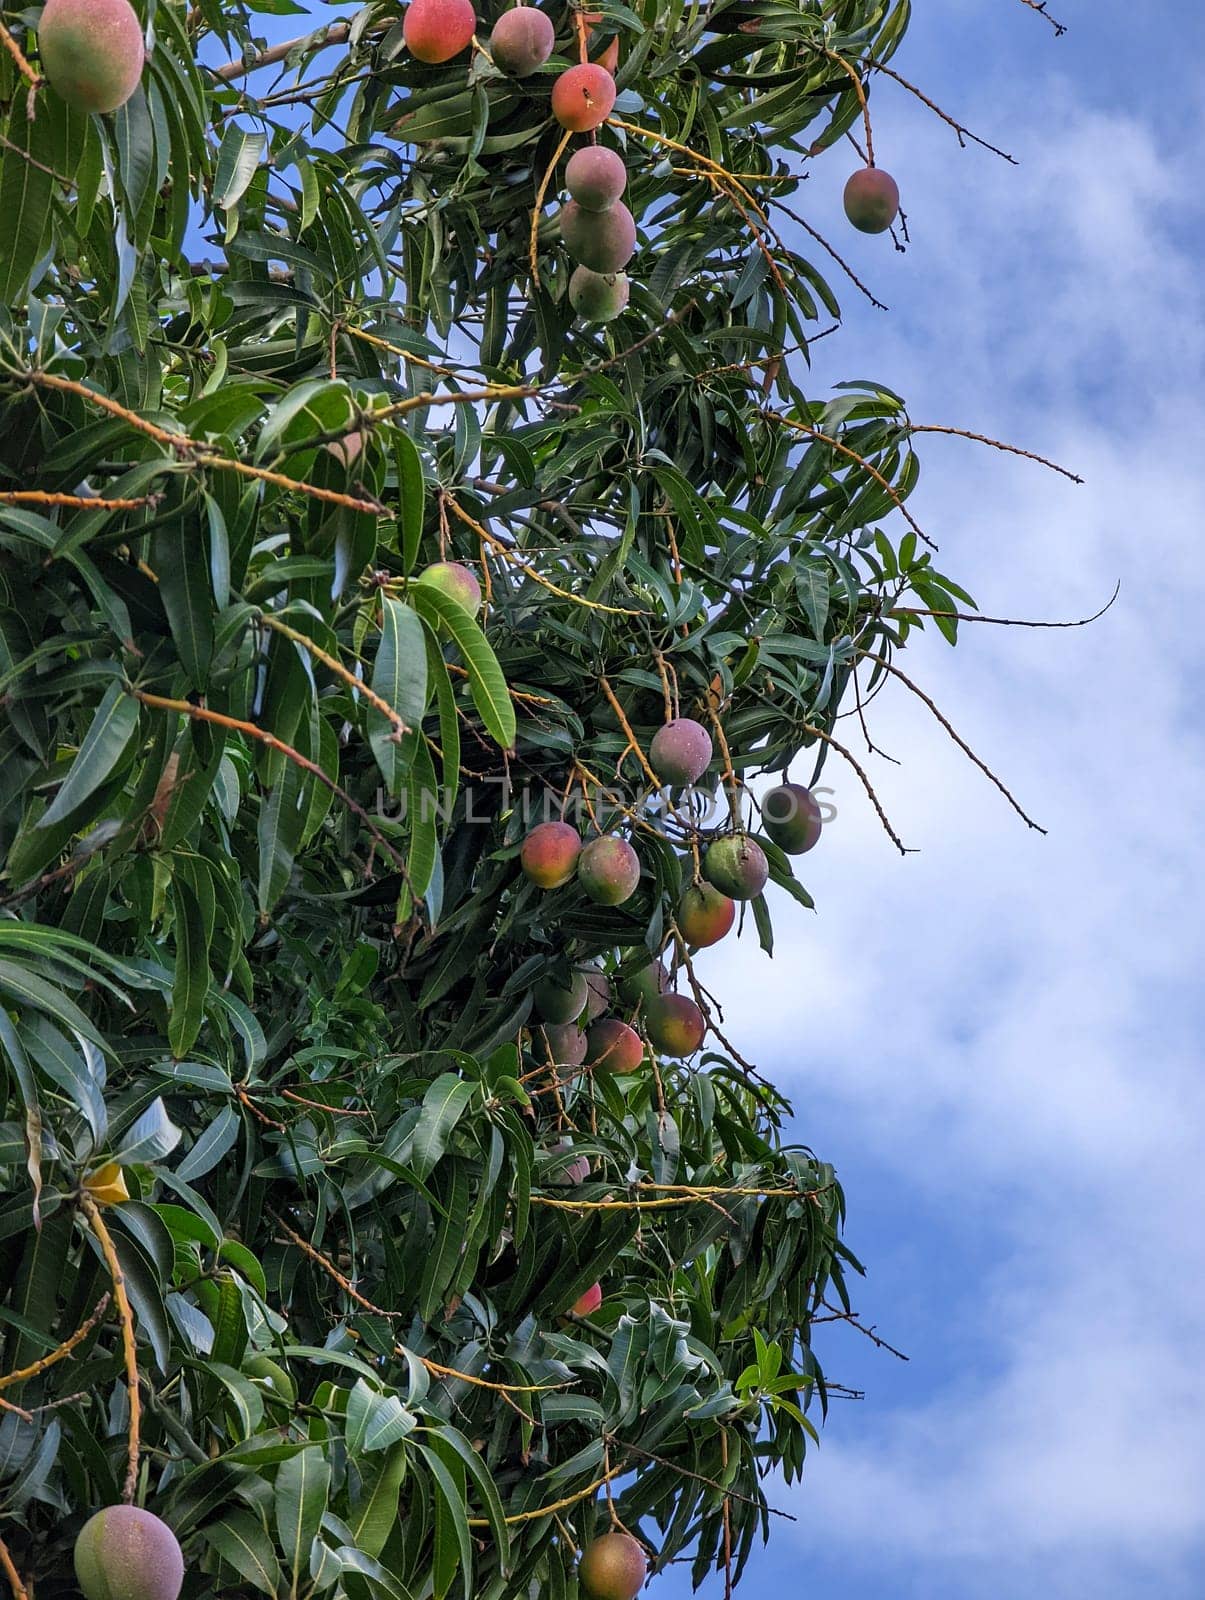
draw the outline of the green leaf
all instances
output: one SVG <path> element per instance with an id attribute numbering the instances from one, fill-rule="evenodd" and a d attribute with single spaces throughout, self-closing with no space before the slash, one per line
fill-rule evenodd
<path id="1" fill-rule="evenodd" d="M 318 1448 L 303 1451 L 282 1463 L 277 1472 L 274 1487 L 274 1513 L 278 1539 L 291 1580 L 289 1594 L 295 1598 L 308 1575 L 311 1549 L 327 1505 L 331 1475 L 330 1465 Z"/>
<path id="2" fill-rule="evenodd" d="M 355 1456 L 390 1448 L 408 1435 L 416 1425 L 416 1418 L 404 1408 L 396 1395 L 376 1393 L 360 1378 L 348 1395 L 346 1421 L 346 1441 L 349 1454 Z"/>
<path id="3" fill-rule="evenodd" d="M 425 484 L 422 461 L 415 445 L 408 435 L 399 429 L 393 435 L 394 463 L 398 486 L 400 539 L 404 573 L 408 576 L 418 560 L 423 532 L 425 504 Z"/>
<path id="4" fill-rule="evenodd" d="M 10 305 L 21 298 L 40 252 L 51 212 L 54 179 L 42 154 L 44 142 L 39 136 L 43 120 L 30 115 L 34 109 L 28 84 L 18 78 L 11 92 L 8 114 L 0 128 L 5 137 L 0 148 L 0 216 L 4 217 L 5 247 L 0 253 L 0 304 Z"/>
<path id="5" fill-rule="evenodd" d="M 72 765 L 54 800 L 37 822 L 39 828 L 50 827 L 71 814 L 101 785 L 117 765 L 134 735 L 139 721 L 139 704 L 115 681 L 105 692 Z"/>
<path id="6" fill-rule="evenodd" d="M 199 521 L 177 517 L 155 532 L 151 542 L 151 562 L 158 580 L 158 590 L 166 611 L 180 659 L 191 688 L 200 692 L 207 682 L 214 643 L 213 620 L 213 600 L 206 534 Z"/>
<path id="7" fill-rule="evenodd" d="M 261 1522 L 249 1511 L 235 1510 L 226 1514 L 221 1521 L 211 1524 L 202 1530 L 202 1536 L 241 1577 L 262 1593 L 275 1597 L 280 1581 L 280 1565 L 269 1534 Z"/>
<path id="8" fill-rule="evenodd" d="M 365 1462 L 360 1477 L 360 1496 L 347 1518 L 356 1548 L 370 1557 L 378 1557 L 397 1521 L 399 1491 L 407 1466 L 407 1451 L 405 1445 L 397 1445 L 380 1463 Z"/>
<path id="9" fill-rule="evenodd" d="M 412 1159 L 415 1172 L 421 1178 L 425 1178 L 444 1155 L 451 1134 L 476 1091 L 476 1086 L 450 1073 L 444 1073 L 433 1082 L 424 1095 L 421 1114 L 413 1136 Z"/>
<path id="10" fill-rule="evenodd" d="M 371 682 L 372 690 L 392 708 L 411 731 L 420 729 L 428 698 L 426 633 L 416 612 L 403 603 L 383 595 L 380 639 L 374 663 Z M 370 743 L 390 795 L 397 797 L 412 759 L 416 741 L 412 738 L 398 738 L 390 719 L 370 705 L 366 718 Z"/>
<path id="11" fill-rule="evenodd" d="M 295 851 L 307 816 L 302 805 L 303 789 L 300 770 L 292 760 L 284 762 L 276 782 L 261 804 L 258 832 L 259 854 L 259 885 L 258 902 L 261 913 L 270 911 L 282 894 L 292 874 Z"/>
<path id="12" fill-rule="evenodd" d="M 204 879 L 198 874 L 191 885 L 180 873 L 172 878 L 171 890 L 176 957 L 168 1035 L 173 1055 L 178 1059 L 184 1057 L 193 1045 L 201 1028 L 210 979 L 209 960 L 209 939 L 213 921 L 213 892 L 210 884 L 208 907 L 204 906 L 194 887 Z"/>
<path id="13" fill-rule="evenodd" d="M 433 627 L 446 629 L 459 649 L 469 675 L 470 691 L 477 710 L 490 734 L 503 749 L 511 749 L 517 732 L 515 714 L 504 676 L 494 653 L 479 626 L 456 602 L 431 586 L 416 581 L 409 590 L 415 607 Z"/>

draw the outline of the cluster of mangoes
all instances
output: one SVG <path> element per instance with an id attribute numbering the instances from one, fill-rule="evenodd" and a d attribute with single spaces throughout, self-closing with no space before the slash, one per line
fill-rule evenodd
<path id="1" fill-rule="evenodd" d="M 569 966 L 541 979 L 533 989 L 533 1004 L 555 1065 L 624 1074 L 636 1071 L 645 1059 L 645 1040 L 658 1054 L 681 1060 L 698 1052 L 707 1032 L 707 1019 L 697 1001 L 674 991 L 665 965 L 642 947 L 639 953 L 621 952 L 614 967 L 616 981 L 598 964 Z M 624 904 L 637 892 L 642 865 L 635 844 L 617 833 L 600 832 L 586 842 L 567 820 L 539 822 L 525 835 L 519 860 L 526 877 L 543 890 L 561 889 L 572 882 L 594 903 L 611 908 Z M 757 839 L 745 831 L 729 831 L 709 841 L 699 860 L 699 866 L 674 909 L 672 921 L 683 942 L 694 951 L 718 944 L 735 926 L 738 904 L 760 896 L 769 878 L 769 862 Z M 671 790 L 697 783 L 713 760 L 713 744 L 706 727 L 689 717 L 668 720 L 649 742 L 650 767 Z M 802 854 L 816 845 L 821 829 L 821 810 L 808 788 L 786 782 L 770 790 L 762 800 L 762 824 L 767 838 L 787 854 Z M 627 1010 L 624 1019 L 606 1016 L 617 998 Z"/>

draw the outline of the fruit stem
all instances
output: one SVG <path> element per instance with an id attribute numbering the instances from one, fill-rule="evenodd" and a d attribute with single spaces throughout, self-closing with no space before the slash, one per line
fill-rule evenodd
<path id="1" fill-rule="evenodd" d="M 5 1542 L 0 1537 L 0 1566 L 3 1570 L 9 1584 L 14 1600 L 29 1600 L 28 1592 L 22 1581 Z"/>
<path id="2" fill-rule="evenodd" d="M 127 1453 L 127 1468 L 122 1491 L 122 1501 L 127 1504 L 133 1503 L 137 1486 L 139 1463 L 141 1406 L 134 1320 L 115 1243 L 100 1213 L 97 1201 L 85 1190 L 80 1196 L 79 1203 L 103 1253 L 109 1273 L 121 1326 L 129 1406 Z"/>
<path id="3" fill-rule="evenodd" d="M 572 137 L 571 131 L 566 130 L 560 140 L 552 158 L 538 186 L 533 207 L 529 240 L 529 263 L 533 288 L 538 290 L 539 280 L 539 223 L 545 196 L 557 166 Z"/>
<path id="4" fill-rule="evenodd" d="M 824 53 L 827 58 L 842 68 L 851 78 L 861 109 L 865 135 L 867 165 L 872 168 L 875 166 L 872 129 L 867 98 L 864 86 L 858 73 L 846 59 L 836 53 L 826 49 Z"/>
<path id="5" fill-rule="evenodd" d="M 34 105 L 33 92 L 45 81 L 29 62 L 6 25 L 0 21 L 0 42 L 9 53 L 21 75 L 30 86 L 30 94 L 27 104 L 27 114 L 31 121 L 34 115 Z"/>

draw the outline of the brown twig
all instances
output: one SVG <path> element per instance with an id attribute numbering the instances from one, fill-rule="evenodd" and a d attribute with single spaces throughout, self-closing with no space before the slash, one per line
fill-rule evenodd
<path id="1" fill-rule="evenodd" d="M 261 611 L 256 618 L 258 623 L 291 640 L 324 665 L 389 721 L 394 731 L 393 737 L 395 742 L 412 731 L 392 706 L 335 657 L 323 649 L 307 636 L 286 624 L 273 614 Z"/>
<path id="2" fill-rule="evenodd" d="M 127 1504 L 133 1503 L 136 1491 L 139 1465 L 141 1406 L 134 1320 L 115 1243 L 100 1213 L 98 1204 L 86 1189 L 79 1195 L 79 1203 L 103 1253 L 109 1273 L 121 1328 L 129 1407 L 127 1450 L 127 1468 L 122 1490 L 122 1501 Z"/>
<path id="3" fill-rule="evenodd" d="M 19 46 L 6 24 L 0 21 L 0 43 L 11 57 L 18 71 L 30 87 L 30 96 L 27 113 L 32 120 L 33 114 L 33 92 L 37 90 L 45 80 L 32 66 Z"/>
<path id="4" fill-rule="evenodd" d="M 937 434 L 962 438 L 988 446 L 996 450 L 1014 455 L 1036 463 L 1066 478 L 1077 485 L 1082 485 L 1085 480 L 1070 470 L 1047 458 L 1008 443 L 974 432 L 950 426 L 913 424 L 909 422 L 906 429 L 910 435 L 923 434 Z"/>
<path id="5" fill-rule="evenodd" d="M 660 789 L 660 780 L 652 768 L 634 732 L 623 708 L 616 696 L 606 676 L 601 675 L 599 682 L 610 705 L 615 714 L 627 741 L 627 746 L 618 760 L 621 764 L 629 749 L 636 754 L 641 767 L 654 789 Z"/>
<path id="6" fill-rule="evenodd" d="M 572 132 L 567 130 L 563 135 L 538 185 L 532 209 L 528 253 L 530 271 L 533 285 L 538 286 L 539 280 L 539 226 L 545 196 L 559 162 L 572 137 Z"/>
<path id="7" fill-rule="evenodd" d="M 824 730 L 812 724 L 803 724 L 804 731 L 825 743 L 838 752 L 851 765 L 858 776 L 887 834 L 902 855 L 915 853 L 904 845 L 892 826 L 868 776 L 851 752 Z"/>
<path id="8" fill-rule="evenodd" d="M 292 1102 L 338 1116 L 343 1116 L 363 1118 L 372 1118 L 376 1113 L 368 1109 L 361 1110 L 329 1105 L 324 1103 L 305 1098 L 291 1090 L 286 1089 L 281 1091 L 282 1097 L 288 1099 Z"/>
<path id="9" fill-rule="evenodd" d="M 277 1213 L 270 1213 L 274 1222 L 295 1246 L 324 1270 L 353 1301 L 372 1314 L 391 1320 L 406 1313 L 385 1310 L 363 1296 L 332 1262 L 285 1222 Z M 411 1351 L 417 1360 L 436 1376 L 462 1381 L 470 1385 L 505 1395 L 516 1393 L 540 1393 L 564 1387 L 564 1384 L 536 1385 L 506 1384 L 483 1379 L 441 1364 Z M 408 1353 L 400 1345 L 397 1353 Z"/>
<path id="10" fill-rule="evenodd" d="M 899 679 L 930 711 L 957 746 L 971 761 L 997 788 L 1030 829 L 1045 835 L 1047 831 L 1038 824 L 1027 814 L 1004 784 L 957 732 L 932 699 L 900 669 L 882 655 L 863 650 L 859 653 Z"/>
<path id="11" fill-rule="evenodd" d="M 0 1536 L 0 1568 L 4 1573 L 10 1588 L 13 1600 L 29 1600 L 28 1592 L 19 1574 L 5 1541 Z"/>
<path id="12" fill-rule="evenodd" d="M 582 1490 L 548 1505 L 508 1516 L 503 1519 L 508 1525 L 518 1524 L 552 1515 L 582 1501 L 626 1469 L 626 1463 L 620 1463 Z M 470 1527 L 486 1527 L 490 1525 L 486 1518 L 469 1518 L 468 1522 Z"/>
<path id="13" fill-rule="evenodd" d="M 71 1354 L 99 1323 L 108 1307 L 110 1297 L 107 1292 L 102 1297 L 92 1314 L 79 1329 L 54 1350 L 30 1365 L 0 1377 L 0 1390 L 25 1381 L 40 1374 Z"/>
<path id="14" fill-rule="evenodd" d="M 863 83 L 856 69 L 845 58 L 825 48 L 824 55 L 843 69 L 852 81 L 862 113 L 865 137 L 867 166 L 875 167 L 873 136 L 867 97 Z"/>
<path id="15" fill-rule="evenodd" d="M 355 511 L 375 515 L 394 516 L 393 512 L 381 504 L 290 478 L 278 472 L 214 453 L 204 442 L 160 428 L 109 397 L 77 381 L 35 369 L 26 375 L 30 385 L 72 394 L 123 420 L 130 426 L 198 466 L 229 471 Z"/>
<path id="16" fill-rule="evenodd" d="M 382 848 L 408 882 L 408 868 L 406 860 L 375 824 L 366 810 L 316 763 L 269 732 L 253 724 L 186 702 L 131 689 L 133 696 L 146 706 L 187 716 L 195 720 L 208 722 L 254 739 L 279 753 L 322 783 L 362 822 L 376 844 Z"/>
<path id="17" fill-rule="evenodd" d="M 917 87 L 894 70 L 875 58 L 869 56 L 865 58 L 865 65 L 886 75 L 906 89 L 955 132 L 963 149 L 969 140 L 1015 166 L 1019 164 L 1016 158 L 977 135 L 954 119 Z"/>
<path id="18" fill-rule="evenodd" d="M 1021 0 L 1021 3 L 1041 16 L 1052 26 L 1056 37 L 1062 37 L 1067 31 L 1066 26 L 1056 21 L 1049 13 L 1047 7 L 1047 0 Z"/>
<path id="19" fill-rule="evenodd" d="M 480 540 L 509 562 L 517 566 L 532 580 L 558 597 L 586 608 L 612 614 L 635 616 L 647 614 L 640 611 L 608 605 L 579 596 L 561 588 L 525 561 L 519 553 L 489 531 L 466 511 L 449 491 L 443 491 L 442 498 L 458 519 L 472 530 Z"/>
<path id="20" fill-rule="evenodd" d="M 904 517 L 911 529 L 931 548 L 936 549 L 935 543 L 923 530 L 909 511 L 902 496 L 872 464 L 843 442 L 810 425 L 770 410 L 760 410 L 759 415 L 765 420 L 775 422 L 830 446 L 860 466 L 875 481 L 883 488 Z"/>
<path id="21" fill-rule="evenodd" d="M 886 1351 L 902 1361 L 908 1362 L 910 1357 L 877 1335 L 874 1326 L 868 1326 L 862 1323 L 857 1313 L 844 1311 L 833 1306 L 828 1301 L 821 1301 L 825 1309 L 830 1315 L 822 1317 L 811 1317 L 811 1324 L 841 1321 L 849 1324 L 879 1348 Z"/>
<path id="22" fill-rule="evenodd" d="M 930 616 L 936 618 L 949 618 L 966 622 L 1035 629 L 1073 629 L 1087 626 L 1104 616 L 1117 600 L 1121 585 L 1119 580 L 1110 598 L 1097 612 L 1085 618 L 1065 621 L 1050 621 L 996 617 L 979 614 L 896 606 L 884 614 L 890 617 L 901 616 Z"/>
<path id="23" fill-rule="evenodd" d="M 32 504 L 92 510 L 133 510 L 157 504 L 161 497 L 154 494 L 136 497 L 107 499 L 95 496 L 83 496 L 38 490 L 20 490 L 16 491 L 0 491 L 0 503 L 17 505 Z"/>

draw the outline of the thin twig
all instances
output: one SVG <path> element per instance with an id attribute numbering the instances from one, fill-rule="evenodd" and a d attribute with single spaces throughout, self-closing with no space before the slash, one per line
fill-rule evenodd
<path id="1" fill-rule="evenodd" d="M 876 1334 L 875 1326 L 868 1326 L 862 1323 L 857 1313 L 845 1311 L 833 1306 L 827 1301 L 821 1301 L 829 1316 L 813 1317 L 809 1320 L 813 1324 L 838 1321 L 846 1323 L 862 1334 L 879 1348 L 884 1350 L 904 1362 L 910 1361 L 910 1357 Z"/>
<path id="2" fill-rule="evenodd" d="M 0 1567 L 3 1571 L 7 1580 L 14 1600 L 29 1600 L 28 1592 L 19 1574 L 5 1541 L 0 1536 Z"/>
<path id="3" fill-rule="evenodd" d="M 328 653 L 307 636 L 286 624 L 273 614 L 261 611 L 256 618 L 257 622 L 289 639 L 322 663 L 391 723 L 396 741 L 413 731 L 404 721 L 394 708 L 335 657 Z"/>
<path id="4" fill-rule="evenodd" d="M 9 54 L 21 75 L 30 87 L 30 99 L 28 109 L 28 114 L 32 120 L 33 112 L 32 94 L 45 80 L 31 65 L 6 25 L 0 20 L 0 43 Z"/>
<path id="5" fill-rule="evenodd" d="M 626 1463 L 620 1463 L 582 1490 L 548 1505 L 528 1511 L 507 1516 L 503 1519 L 508 1525 L 512 1525 L 542 1518 L 556 1513 L 578 1503 L 592 1494 L 626 1469 Z M 490 1527 L 488 1519 L 471 1517 L 468 1521 L 470 1527 Z"/>
<path id="6" fill-rule="evenodd" d="M 91 1315 L 79 1329 L 55 1349 L 29 1366 L 0 1377 L 0 1390 L 25 1381 L 40 1374 L 72 1353 L 99 1323 L 108 1307 L 110 1296 L 106 1292 Z"/>
<path id="7" fill-rule="evenodd" d="M 110 1276 L 114 1298 L 120 1318 L 129 1407 L 127 1450 L 127 1467 L 122 1492 L 123 1503 L 132 1504 L 136 1493 L 139 1463 L 141 1409 L 135 1328 L 122 1270 L 114 1241 L 100 1213 L 99 1205 L 85 1189 L 80 1195 L 79 1203 L 102 1250 Z"/>
<path id="8" fill-rule="evenodd" d="M 958 733 L 930 697 L 900 669 L 882 655 L 863 650 L 859 653 L 899 679 L 930 711 L 957 746 L 971 761 L 997 788 L 1030 829 L 1044 835 L 1048 832 L 1029 816 L 1001 780 L 974 751 Z"/>
<path id="9" fill-rule="evenodd" d="M 1056 38 L 1061 37 L 1067 32 L 1066 26 L 1056 21 L 1049 13 L 1047 7 L 1047 0 L 1021 0 L 1021 3 L 1043 17 L 1053 28 Z"/>
<path id="10" fill-rule="evenodd" d="M 906 431 L 911 435 L 927 433 L 958 437 L 983 444 L 999 451 L 1021 457 L 1036 463 L 1066 478 L 1077 485 L 1082 485 L 1085 480 L 1070 470 L 1047 458 L 1008 443 L 974 432 L 951 426 L 914 424 L 909 421 Z"/>
<path id="11" fill-rule="evenodd" d="M 274 1222 L 295 1246 L 324 1270 L 350 1298 L 370 1313 L 390 1320 L 404 1314 L 400 1312 L 391 1312 L 380 1307 L 361 1294 L 333 1263 L 291 1227 L 277 1213 L 271 1213 Z M 506 1395 L 514 1393 L 540 1393 L 564 1387 L 564 1384 L 534 1385 L 508 1384 L 487 1380 L 441 1364 L 414 1352 L 406 1352 L 404 1347 L 398 1346 L 398 1354 L 412 1353 L 433 1374 Z"/>
<path id="12" fill-rule="evenodd" d="M 1063 621 L 1049 621 L 998 617 L 979 614 L 896 606 L 884 614 L 889 617 L 904 616 L 928 616 L 936 618 L 948 618 L 966 622 L 1035 629 L 1073 629 L 1087 626 L 1104 616 L 1114 605 L 1120 592 L 1121 584 L 1119 579 L 1109 600 L 1095 613 L 1082 619 Z"/>
<path id="13" fill-rule="evenodd" d="M 1015 166 L 1019 164 L 1016 158 L 977 135 L 954 119 L 917 87 L 894 70 L 873 57 L 869 56 L 865 58 L 865 65 L 886 75 L 910 92 L 941 120 L 954 130 L 964 149 L 967 139 Z"/>
<path id="14" fill-rule="evenodd" d="M 759 415 L 765 420 L 775 422 L 830 446 L 860 466 L 875 481 L 882 487 L 903 515 L 909 526 L 932 550 L 937 548 L 934 542 L 923 530 L 909 511 L 902 496 L 872 464 L 843 442 L 810 425 L 770 410 L 760 410 Z"/>
<path id="15" fill-rule="evenodd" d="M 804 731 L 825 743 L 838 752 L 851 765 L 858 776 L 887 834 L 902 855 L 915 852 L 904 845 L 892 826 L 868 776 L 851 752 L 824 730 L 812 724 L 803 724 Z"/>
<path id="16" fill-rule="evenodd" d="M 377 827 L 366 810 L 316 763 L 269 732 L 253 724 L 186 702 L 131 689 L 133 696 L 145 705 L 214 724 L 254 739 L 279 753 L 320 781 L 363 823 L 377 845 L 381 847 L 408 882 L 408 866 L 405 858 Z"/>
<path id="17" fill-rule="evenodd" d="M 860 76 L 852 65 L 838 54 L 825 48 L 824 55 L 843 69 L 852 80 L 862 113 L 865 137 L 867 166 L 874 168 L 875 164 L 872 129 L 866 92 Z"/>
<path id="18" fill-rule="evenodd" d="M 562 155 L 572 137 L 572 132 L 567 130 L 561 139 L 538 185 L 532 211 L 529 238 L 529 264 L 533 286 L 539 286 L 539 225 L 545 196 Z"/>

